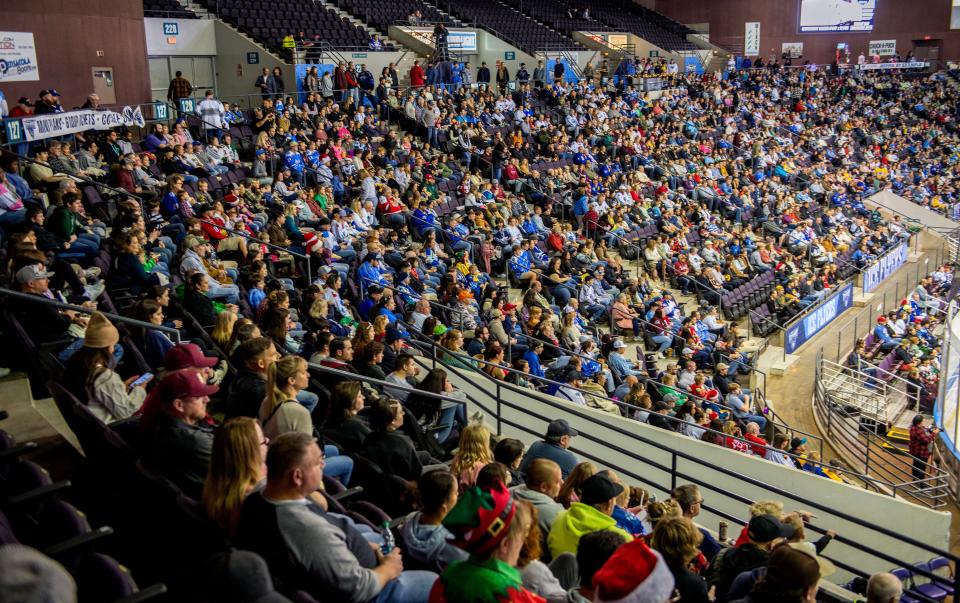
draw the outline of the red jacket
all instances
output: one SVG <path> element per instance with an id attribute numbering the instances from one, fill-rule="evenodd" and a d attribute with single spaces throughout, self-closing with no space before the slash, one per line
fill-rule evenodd
<path id="1" fill-rule="evenodd" d="M 410 70 L 410 82 L 412 87 L 421 87 L 425 85 L 425 78 L 423 70 L 419 65 L 414 65 Z"/>
<path id="2" fill-rule="evenodd" d="M 767 443 L 765 439 L 747 432 L 743 437 L 751 443 L 751 449 L 756 456 L 765 457 Z"/>

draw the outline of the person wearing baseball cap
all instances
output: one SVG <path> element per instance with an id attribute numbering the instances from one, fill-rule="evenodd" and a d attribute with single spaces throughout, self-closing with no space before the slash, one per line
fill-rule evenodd
<path id="1" fill-rule="evenodd" d="M 210 462 L 215 431 L 206 421 L 209 396 L 217 392 L 219 387 L 208 383 L 203 369 L 189 368 L 170 372 L 162 378 L 158 386 L 161 409 L 147 446 L 147 456 L 152 467 L 179 486 L 185 494 L 199 500 Z"/>
<path id="2" fill-rule="evenodd" d="M 560 466 L 564 480 L 579 462 L 577 456 L 568 450 L 572 437 L 578 436 L 578 431 L 570 426 L 566 420 L 559 419 L 551 422 L 548 426 L 544 440 L 535 442 L 526 453 L 519 469 L 521 474 L 525 473 L 530 463 L 537 458 L 544 458 L 554 461 Z"/>
<path id="3" fill-rule="evenodd" d="M 213 368 L 218 362 L 217 357 L 206 357 L 199 346 L 193 343 L 180 343 L 169 349 L 164 358 L 164 366 L 167 372 L 173 372 L 185 369 L 198 369 L 205 377 L 208 384 L 218 385 L 217 372 Z M 160 388 L 156 387 L 149 392 L 140 410 L 136 413 L 141 416 L 138 427 L 142 434 L 149 434 L 152 430 L 157 418 L 162 411 L 162 397 Z M 214 425 L 216 421 L 208 415 L 203 419 L 207 424 Z"/>
<path id="4" fill-rule="evenodd" d="M 724 549 L 716 555 L 711 564 L 717 569 L 709 582 L 716 586 L 717 600 L 724 602 L 735 579 L 742 573 L 766 566 L 772 550 L 783 541 L 792 537 L 795 531 L 794 527 L 783 523 L 775 515 L 759 515 L 752 517 L 747 527 L 747 541 L 731 549 Z"/>
<path id="5" fill-rule="evenodd" d="M 559 514 L 554 522 L 547 539 L 551 555 L 554 558 L 564 553 L 576 554 L 580 538 L 587 533 L 603 530 L 609 530 L 620 534 L 628 542 L 633 540 L 632 535 L 617 526 L 612 516 L 615 505 L 615 500 L 624 490 L 623 486 L 615 482 L 606 474 L 595 474 L 584 481 L 580 488 L 580 500 L 571 504 L 569 509 Z"/>

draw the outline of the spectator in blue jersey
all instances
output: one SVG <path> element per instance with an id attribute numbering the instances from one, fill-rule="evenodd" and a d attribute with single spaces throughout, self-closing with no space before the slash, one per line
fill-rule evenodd
<path id="1" fill-rule="evenodd" d="M 890 330 L 887 325 L 887 320 L 886 316 L 880 316 L 877 320 L 877 324 L 874 328 L 873 332 L 874 336 L 880 343 L 880 347 L 881 351 L 888 352 L 898 346 L 900 342 L 900 338 L 892 336 Z"/>
<path id="2" fill-rule="evenodd" d="M 582 187 L 577 192 L 573 207 L 573 214 L 577 222 L 578 227 L 582 227 L 583 219 L 588 210 L 588 201 L 587 190 Z"/>
<path id="3" fill-rule="evenodd" d="M 508 268 L 515 279 L 522 284 L 524 290 L 528 284 L 537 280 L 537 275 L 532 269 L 529 258 L 525 253 L 521 246 L 515 246 L 512 250 L 512 254 L 508 261 Z"/>
<path id="4" fill-rule="evenodd" d="M 445 232 L 445 238 L 454 252 L 462 251 L 466 253 L 469 257 L 473 258 L 473 243 L 466 238 L 470 236 L 470 229 L 460 221 L 459 216 L 454 215 L 449 218 Z"/>
<path id="5" fill-rule="evenodd" d="M 412 214 L 410 224 L 419 237 L 424 238 L 429 234 L 434 233 L 439 226 L 439 222 L 437 214 L 432 208 L 432 202 L 428 200 L 419 202 L 414 201 L 412 204 L 414 208 Z"/>
<path id="6" fill-rule="evenodd" d="M 296 141 L 291 141 L 284 155 L 284 168 L 290 171 L 291 177 L 302 184 L 305 183 L 304 176 L 305 165 L 303 156 L 300 152 L 299 145 Z"/>
<path id="7" fill-rule="evenodd" d="M 382 266 L 383 256 L 377 253 L 367 254 L 367 256 L 364 261 L 359 267 L 357 272 L 360 279 L 361 288 L 364 289 L 373 284 L 384 286 L 390 286 L 391 276 Z"/>
<path id="8" fill-rule="evenodd" d="M 357 310 L 362 320 L 366 321 L 370 321 L 374 318 L 371 314 L 382 299 L 384 288 L 376 284 L 371 284 L 366 287 L 366 294 L 358 305 Z"/>

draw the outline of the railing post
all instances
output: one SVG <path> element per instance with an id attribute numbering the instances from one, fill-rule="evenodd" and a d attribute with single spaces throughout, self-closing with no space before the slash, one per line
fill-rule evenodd
<path id="1" fill-rule="evenodd" d="M 671 456 L 671 492 L 676 489 L 677 485 L 676 481 L 677 471 L 677 456 L 676 451 L 672 451 Z"/>
<path id="2" fill-rule="evenodd" d="M 501 398 L 502 400 L 501 391 L 501 386 L 498 380 L 496 384 L 496 401 L 497 415 L 496 419 L 497 427 L 497 435 L 502 435 L 502 418 Z"/>

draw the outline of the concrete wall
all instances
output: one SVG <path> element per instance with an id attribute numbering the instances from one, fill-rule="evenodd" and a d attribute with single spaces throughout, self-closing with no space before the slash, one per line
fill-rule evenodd
<path id="1" fill-rule="evenodd" d="M 656 10 L 682 23 L 698 23 L 709 22 L 712 43 L 743 49 L 744 23 L 760 21 L 760 50 L 764 60 L 772 51 L 779 57 L 783 42 L 802 42 L 804 46 L 804 58 L 819 64 L 832 62 L 837 42 L 849 42 L 854 60 L 861 51 L 866 52 L 870 40 L 897 39 L 897 51 L 904 55 L 913 48 L 915 40 L 943 40 L 941 59 L 948 60 L 960 58 L 960 31 L 949 31 L 951 3 L 945 0 L 878 1 L 876 11 L 873 31 L 862 33 L 830 33 L 798 34 L 800 4 L 799 0 L 786 1 L 730 0 L 690 0 L 683 2 L 672 0 L 656 0 Z"/>
<path id="2" fill-rule="evenodd" d="M 141 0 L 34 0 L 30 2 L 15 2 L 11 0 L 0 3 L 0 28 L 4 31 L 33 33 L 39 69 L 39 81 L 9 82 L 2 84 L 2 91 L 11 104 L 22 95 L 34 99 L 42 88 L 54 87 L 61 95 L 61 104 L 68 109 L 83 104 L 93 89 L 92 67 L 112 67 L 114 75 L 114 87 L 117 103 L 121 105 L 141 103 L 150 98 L 150 89 L 143 21 L 143 5 Z"/>
<path id="3" fill-rule="evenodd" d="M 532 76 L 533 70 L 537 63 L 537 59 L 512 45 L 483 30 L 477 30 L 478 36 L 478 55 L 474 66 L 474 80 L 476 75 L 476 68 L 482 62 L 486 62 L 491 71 L 491 81 L 495 81 L 495 65 L 498 60 L 505 62 L 511 78 L 514 78 L 521 62 L 525 63 Z M 505 52 L 513 52 L 515 57 L 513 60 L 505 60 Z"/>
<path id="4" fill-rule="evenodd" d="M 148 56 L 211 56 L 217 54 L 217 45 L 214 20 L 204 19 L 176 19 L 144 18 L 145 38 Z M 178 35 L 171 35 L 165 34 L 165 24 L 172 24 L 176 26 Z"/>
<path id="5" fill-rule="evenodd" d="M 816 514 L 813 524 L 824 529 L 833 529 L 844 537 L 902 560 L 928 559 L 931 553 L 838 517 L 837 511 L 890 529 L 943 550 L 949 546 L 950 515 L 800 471 L 775 465 L 764 460 L 592 409 L 584 408 L 529 390 L 494 389 L 488 380 L 473 373 L 447 367 L 452 382 L 484 406 L 468 409 L 484 411 L 486 424 L 496 427 L 498 410 L 502 421 L 500 435 L 518 438 L 528 446 L 543 434 L 549 421 L 563 418 L 582 433 L 571 444 L 581 460 L 590 460 L 601 466 L 622 468 L 618 472 L 626 481 L 654 491 L 658 497 L 667 497 L 673 485 L 668 469 L 676 462 L 676 471 L 685 475 L 675 483 L 698 483 L 706 505 L 741 518 L 747 518 L 746 505 L 729 495 L 738 495 L 751 500 L 776 499 L 784 501 L 787 510 L 806 509 Z M 864 572 L 886 571 L 894 564 L 851 546 L 835 541 L 826 552 L 828 557 L 840 560 Z M 707 467 L 698 461 L 672 456 L 671 449 L 698 459 L 705 459 L 734 473 L 750 477 L 767 486 L 757 487 Z M 721 517 L 705 512 L 696 520 L 703 526 L 716 530 Z M 850 576 L 841 570 L 829 580 L 840 584 Z M 497 395 L 518 405 L 517 409 L 497 404 Z M 645 443 L 637 437 L 656 442 L 662 449 Z M 791 492 L 804 497 L 806 502 L 791 498 Z M 732 524 L 730 534 L 736 535 L 740 527 Z M 773 488 L 784 490 L 784 495 L 770 493 Z"/>
<path id="6" fill-rule="evenodd" d="M 290 90 L 294 86 L 292 66 L 285 64 L 265 49 L 218 20 L 215 23 L 216 52 L 215 65 L 217 76 L 218 97 L 231 102 L 244 101 L 243 107 L 249 107 L 251 101 L 256 101 L 246 95 L 259 95 L 259 89 L 255 87 L 254 83 L 262 68 L 272 69 L 279 66 L 283 70 L 286 88 Z M 259 64 L 247 64 L 247 52 L 258 52 Z"/>

